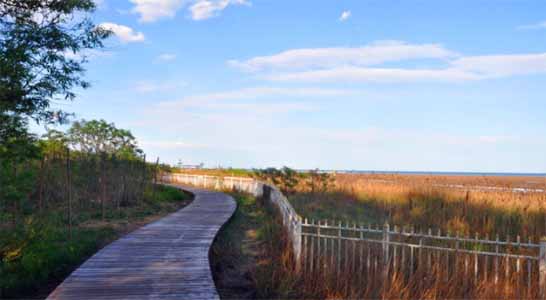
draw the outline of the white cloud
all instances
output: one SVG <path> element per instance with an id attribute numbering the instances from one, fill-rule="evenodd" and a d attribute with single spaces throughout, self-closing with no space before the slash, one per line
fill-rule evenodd
<path id="1" fill-rule="evenodd" d="M 184 101 L 190 101 L 196 103 L 198 103 L 209 100 L 236 100 L 255 99 L 267 96 L 268 97 L 284 97 L 289 96 L 294 98 L 303 97 L 318 97 L 339 96 L 352 94 L 356 91 L 335 89 L 315 88 L 287 88 L 265 87 L 253 87 L 215 93 L 211 93 L 186 97 Z"/>
<path id="2" fill-rule="evenodd" d="M 350 10 L 346 10 L 348 11 L 343 11 L 340 17 L 339 16 L 339 21 L 343 22 L 344 21 L 345 21 L 350 18 L 352 14 Z"/>
<path id="3" fill-rule="evenodd" d="M 298 82 L 342 82 L 346 81 L 361 82 L 405 82 L 428 81 L 466 81 L 490 79 L 522 75 L 546 74 L 546 53 L 499 55 L 463 56 L 436 44 L 412 44 L 396 41 L 383 41 L 356 48 L 323 48 L 295 49 L 268 56 L 261 56 L 242 61 L 230 60 L 228 64 L 243 71 L 257 73 L 259 78 L 275 81 Z M 426 60 L 422 66 L 409 67 L 401 66 L 400 62 L 413 61 L 420 62 Z M 430 67 L 432 61 L 434 67 Z"/>
<path id="4" fill-rule="evenodd" d="M 184 0 L 129 0 L 135 5 L 131 12 L 140 14 L 140 22 L 152 22 L 162 18 L 171 18 L 175 16 L 177 11 L 183 6 L 190 1 Z"/>
<path id="5" fill-rule="evenodd" d="M 263 87 L 255 87 L 228 91 L 188 96 L 176 101 L 168 101 L 157 103 L 157 109 L 164 111 L 178 111 L 188 109 L 200 109 L 230 111 L 244 111 L 259 114 L 284 113 L 297 111 L 302 112 L 308 112 L 317 110 L 317 106 L 312 104 L 308 101 L 318 97 L 345 96 L 357 93 L 357 91 L 332 89 L 314 88 L 285 88 Z M 287 102 L 284 98 L 297 99 L 305 99 L 305 101 L 295 101 Z M 265 98 L 277 100 L 274 102 L 266 101 Z"/>
<path id="6" fill-rule="evenodd" d="M 217 16 L 219 13 L 230 5 L 250 5 L 250 3 L 245 0 L 199 0 L 189 8 L 193 20 L 203 20 Z"/>
<path id="7" fill-rule="evenodd" d="M 176 55 L 171 53 L 164 53 L 160 55 L 155 59 L 158 61 L 165 62 L 172 61 L 176 59 Z"/>
<path id="8" fill-rule="evenodd" d="M 289 69 L 292 70 L 297 69 L 301 70 L 323 68 L 331 68 L 345 66 L 367 66 L 376 65 L 388 62 L 394 62 L 407 60 L 433 58 L 438 59 L 447 59 L 458 55 L 438 44 L 410 44 L 398 41 L 381 41 L 364 46 L 353 48 L 346 47 L 324 48 L 308 48 L 288 50 L 274 55 L 257 57 L 242 61 L 234 60 L 228 61 L 228 64 L 241 70 L 253 72 L 260 71 Z"/>
<path id="9" fill-rule="evenodd" d="M 106 22 L 101 24 L 100 23 L 100 27 L 111 31 L 119 38 L 121 42 L 125 43 L 136 42 L 141 42 L 145 40 L 145 37 L 143 33 L 134 31 L 133 29 L 127 26 L 117 24 L 113 23 Z"/>
<path id="10" fill-rule="evenodd" d="M 322 82 L 331 81 L 342 82 L 346 81 L 357 82 L 405 82 L 428 81 L 463 81 L 481 79 L 477 75 L 453 68 L 445 69 L 412 69 L 390 68 L 371 68 L 349 67 L 339 67 L 330 69 L 299 72 L 282 73 L 263 76 L 265 78 L 274 81 L 287 81 Z"/>
<path id="11" fill-rule="evenodd" d="M 457 69 L 462 70 L 466 72 L 475 74 L 483 78 L 488 78 L 505 77 L 519 75 L 525 75 L 542 73 L 546 73 L 546 53 L 540 53 L 536 54 L 526 54 L 504 55 L 494 55 L 476 56 L 462 57 L 452 62 L 452 66 Z"/>
<path id="12" fill-rule="evenodd" d="M 187 7 L 188 10 L 192 19 L 197 21 L 206 19 L 217 16 L 230 5 L 251 5 L 247 0 L 129 0 L 135 5 L 132 10 L 132 12 L 140 15 L 140 22 L 153 22 L 165 18 L 173 18 L 179 10 Z"/>
<path id="13" fill-rule="evenodd" d="M 546 29 L 546 21 L 543 21 L 541 22 L 529 25 L 525 25 L 517 27 L 517 29 L 524 30 L 542 29 Z"/>

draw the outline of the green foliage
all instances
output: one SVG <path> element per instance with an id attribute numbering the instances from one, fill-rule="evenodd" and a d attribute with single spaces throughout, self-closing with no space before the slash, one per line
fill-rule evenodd
<path id="1" fill-rule="evenodd" d="M 24 226 L 19 226 L 10 231 L 3 232 L 0 236 L 0 282 L 0 287 L 6 297 L 15 297 L 23 291 L 28 294 L 33 290 L 38 289 L 41 283 L 65 276 L 84 259 L 90 256 L 108 241 L 112 240 L 115 235 L 114 231 L 110 227 L 76 229 L 71 240 L 67 240 L 67 232 L 62 225 L 62 218 L 55 213 L 39 218 L 32 216 L 27 217 L 24 222 Z"/>
<path id="2" fill-rule="evenodd" d="M 271 183 L 280 188 L 285 194 L 294 194 L 297 188 L 299 190 L 305 187 L 312 193 L 322 193 L 327 191 L 334 186 L 334 178 L 328 173 L 321 172 L 317 169 L 306 172 L 300 172 L 284 166 L 282 169 L 270 168 L 259 170 L 254 170 L 254 176 L 260 179 Z"/>
<path id="3" fill-rule="evenodd" d="M 148 196 L 152 201 L 159 202 L 180 201 L 189 199 L 189 195 L 176 188 L 167 186 L 160 185 L 156 186 L 155 190 L 148 191 Z"/>
<path id="4" fill-rule="evenodd" d="M 23 221 L 8 230 L 0 230 L 0 287 L 0 291 L 7 297 L 18 297 L 24 295 L 30 295 L 47 282 L 60 280 L 69 274 L 72 270 L 104 245 L 117 237 L 124 232 L 115 230 L 114 226 L 138 222 L 144 218 L 155 215 L 160 216 L 178 209 L 190 201 L 190 196 L 175 188 L 162 186 L 158 186 L 155 191 L 148 189 L 145 193 L 147 198 L 137 206 L 118 212 L 110 210 L 106 217 L 106 223 L 101 222 L 99 226 L 92 224 L 101 219 L 101 213 L 85 212 L 79 214 L 75 221 L 76 226 L 73 230 L 71 240 L 67 231 L 65 213 L 61 210 L 54 210 L 41 214 L 36 213 L 25 216 Z M 9 226 L 6 224 L 0 223 L 0 226 Z"/>
<path id="5" fill-rule="evenodd" d="M 53 123 L 63 123 L 68 115 L 64 112 L 51 110 L 50 105 L 52 100 L 71 99 L 75 97 L 74 88 L 85 88 L 90 85 L 82 79 L 83 67 L 86 57 L 81 51 L 102 47 L 102 40 L 111 33 L 95 26 L 86 14 L 92 12 L 95 6 L 92 0 L 72 0 L 68 1 L 46 0 L 0 0 L 0 199 L 16 205 L 31 191 L 27 188 L 30 174 L 20 171 L 21 164 L 28 164 L 39 156 L 40 152 L 36 144 L 37 137 L 28 133 L 28 120 L 33 118 L 36 122 Z"/>
<path id="6" fill-rule="evenodd" d="M 65 154 L 68 147 L 68 142 L 69 142 L 68 138 L 65 133 L 55 130 L 48 130 L 46 134 L 37 142 L 40 147 L 43 155 L 50 155 L 61 156 Z"/>
<path id="7" fill-rule="evenodd" d="M 255 176 L 262 180 L 270 182 L 281 189 L 285 194 L 291 194 L 295 192 L 295 189 L 298 185 L 303 177 L 303 175 L 297 171 L 292 169 L 285 166 L 281 169 L 272 168 L 268 168 L 260 170 L 254 170 Z"/>
<path id="8" fill-rule="evenodd" d="M 334 179 L 331 175 L 327 173 L 321 172 L 317 169 L 316 170 L 312 170 L 304 174 L 306 180 L 306 184 L 309 189 L 311 193 L 322 193 L 326 192 L 334 186 Z"/>
<path id="9" fill-rule="evenodd" d="M 72 90 L 76 87 L 86 88 L 90 85 L 80 77 L 84 71 L 82 64 L 86 61 L 86 56 L 80 52 L 84 50 L 102 47 L 102 40 L 108 36 L 110 32 L 94 25 L 90 18 L 86 15 L 94 10 L 95 6 L 92 0 L 74 0 L 68 1 L 46 0 L 0 0 L 0 114 L 30 117 L 37 121 L 62 122 L 67 115 L 59 111 L 52 111 L 49 106 L 53 99 L 72 99 L 76 96 Z"/>
<path id="10" fill-rule="evenodd" d="M 141 149 L 138 149 L 136 140 L 129 130 L 116 128 L 113 123 L 108 123 L 103 120 L 92 120 L 90 121 L 82 120 L 74 122 L 68 132 L 68 140 L 71 145 L 82 152 L 99 154 L 100 153 L 115 154 L 124 158 L 132 158 L 142 153 Z"/>

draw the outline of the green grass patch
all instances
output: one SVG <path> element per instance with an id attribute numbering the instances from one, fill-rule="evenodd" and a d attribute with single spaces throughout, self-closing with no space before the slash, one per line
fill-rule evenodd
<path id="1" fill-rule="evenodd" d="M 157 186 L 155 191 L 151 190 L 145 191 L 146 198 L 138 205 L 131 207 L 125 207 L 119 210 L 109 208 L 103 221 L 100 210 L 80 212 L 75 210 L 71 239 L 68 231 L 65 210 L 50 211 L 46 214 L 35 213 L 26 215 L 15 224 L 7 222 L 0 225 L 0 298 L 31 298 L 44 296 L 78 266 L 104 246 L 127 232 L 140 226 L 149 221 L 175 211 L 188 204 L 191 200 L 191 196 L 173 187 Z M 6 220 L 13 220 L 9 216 Z"/>

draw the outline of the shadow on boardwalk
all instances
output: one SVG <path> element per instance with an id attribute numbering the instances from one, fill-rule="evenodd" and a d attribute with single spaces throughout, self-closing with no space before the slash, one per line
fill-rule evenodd
<path id="1" fill-rule="evenodd" d="M 226 194 L 191 188 L 183 188 L 195 194 L 194 201 L 186 207 L 164 218 L 143 227 L 127 235 L 104 248 L 88 260 L 51 293 L 47 299 L 219 299 L 211 273 L 208 258 L 209 249 L 219 229 L 232 215 L 237 207 L 235 201 Z"/>

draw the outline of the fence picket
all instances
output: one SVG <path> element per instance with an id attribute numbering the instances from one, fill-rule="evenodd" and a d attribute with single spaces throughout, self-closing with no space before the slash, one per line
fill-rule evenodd
<path id="1" fill-rule="evenodd" d="M 495 255 L 495 284 L 498 284 L 499 278 L 499 242 L 499 236 L 497 233 L 496 238 L 496 242 L 497 242 L 495 246 L 495 253 L 498 255 Z"/>
<path id="2" fill-rule="evenodd" d="M 314 270 L 314 259 L 315 261 L 314 252 L 314 243 L 315 237 L 311 236 L 310 239 L 311 239 L 310 256 L 310 273 L 313 274 Z M 313 220 L 311 220 L 311 225 L 314 225 L 315 221 Z"/>
<path id="3" fill-rule="evenodd" d="M 505 264 L 505 280 L 509 278 L 510 268 L 510 260 L 508 255 L 505 255 L 506 259 Z M 506 241 L 510 242 L 510 237 L 511 236 L 507 235 Z"/>
<path id="4" fill-rule="evenodd" d="M 399 246 L 395 245 L 393 247 L 393 272 L 397 272 L 397 253 L 398 247 Z M 397 233 L 398 229 L 397 224 L 396 226 L 395 224 L 393 229 L 395 234 Z"/>
<path id="5" fill-rule="evenodd" d="M 307 270 L 307 264 L 308 256 L 307 241 L 308 237 L 309 236 L 305 235 L 303 237 L 303 255 L 304 259 L 302 263 L 303 263 L 303 271 L 306 272 Z M 306 217 L 304 220 L 304 225 L 308 226 L 308 221 Z"/>
<path id="6" fill-rule="evenodd" d="M 477 253 L 475 253 L 474 256 L 474 279 L 476 284 L 478 281 L 478 262 L 479 264 L 478 258 L 479 260 Z M 475 236 L 476 244 L 479 239 L 479 235 L 476 231 Z"/>
<path id="7" fill-rule="evenodd" d="M 337 243 L 338 247 L 337 252 L 337 270 L 338 274 L 340 274 L 341 260 L 341 246 L 342 238 L 341 240 L 342 234 L 342 225 L 341 221 L 339 221 L 338 226 L 338 236 Z"/>
<path id="8" fill-rule="evenodd" d="M 410 247 L 410 276 L 413 275 L 414 267 L 414 247 Z"/>
<path id="9" fill-rule="evenodd" d="M 353 273 L 356 269 L 356 241 L 354 240 L 352 240 L 352 254 L 353 252 L 352 260 L 351 264 L 352 264 L 351 270 Z M 356 223 L 353 223 L 353 232 L 356 231 Z"/>

